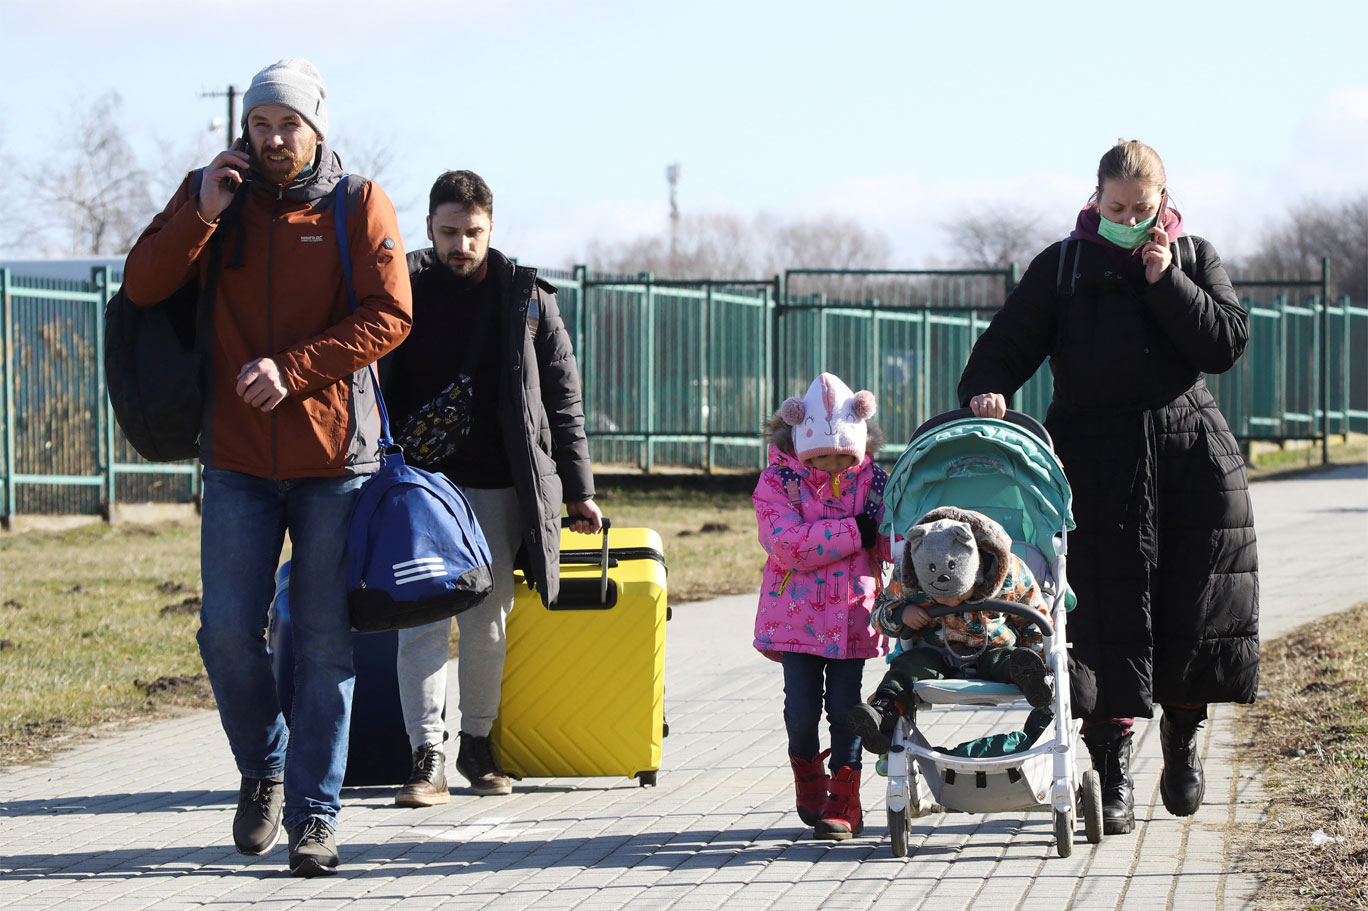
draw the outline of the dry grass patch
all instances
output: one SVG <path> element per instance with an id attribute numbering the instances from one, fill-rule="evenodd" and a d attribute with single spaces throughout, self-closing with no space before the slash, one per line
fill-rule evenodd
<path id="1" fill-rule="evenodd" d="M 1266 694 L 1241 716 L 1248 738 L 1241 757 L 1260 767 L 1270 801 L 1264 824 L 1243 830 L 1243 868 L 1261 878 L 1258 906 L 1262 909 L 1306 909 L 1310 911 L 1368 908 L 1368 602 L 1307 625 L 1263 647 L 1262 679 Z"/>
<path id="2" fill-rule="evenodd" d="M 683 488 L 643 491 L 617 489 L 601 481 L 597 502 L 617 527 L 650 527 L 661 534 L 668 570 L 669 602 L 678 603 L 758 590 L 766 554 L 758 543 L 754 510 L 749 493 Z"/>
<path id="3" fill-rule="evenodd" d="M 1270 443 L 1259 446 L 1248 466 L 1249 477 L 1253 480 L 1273 479 L 1285 476 L 1295 476 L 1309 471 L 1313 472 L 1323 469 L 1321 444 L 1313 441 L 1296 441 L 1280 448 Z M 1329 442 L 1328 453 L 1332 467 L 1348 464 L 1360 464 L 1368 461 L 1368 434 L 1355 433 L 1346 436 L 1332 435 Z"/>
<path id="4" fill-rule="evenodd" d="M 198 623 L 197 611 L 184 606 L 199 593 L 198 527 L 191 524 L 170 524 L 161 526 L 93 525 L 56 533 L 32 532 L 0 536 L 0 714 L 0 765 L 40 758 L 103 726 L 156 713 L 170 706 L 212 706 L 194 638 Z"/>

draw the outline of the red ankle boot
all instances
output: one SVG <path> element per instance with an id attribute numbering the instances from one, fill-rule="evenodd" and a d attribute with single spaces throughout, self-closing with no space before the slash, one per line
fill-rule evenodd
<path id="1" fill-rule="evenodd" d="M 819 820 L 828 795 L 827 787 L 829 780 L 823 764 L 831 750 L 826 750 L 806 761 L 790 753 L 790 760 L 795 779 L 797 813 L 805 825 L 815 825 Z"/>
<path id="2" fill-rule="evenodd" d="M 861 833 L 863 828 L 862 810 L 859 791 L 861 772 L 846 766 L 837 770 L 830 780 L 829 787 L 830 793 L 814 832 L 815 839 L 844 840 Z"/>

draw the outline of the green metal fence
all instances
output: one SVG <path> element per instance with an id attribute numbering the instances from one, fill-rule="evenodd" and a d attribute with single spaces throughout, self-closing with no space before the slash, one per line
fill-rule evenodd
<path id="1" fill-rule="evenodd" d="M 563 314 L 572 333 L 584 383 L 584 406 L 593 460 L 601 464 L 629 465 L 648 471 L 678 467 L 712 469 L 763 464 L 764 448 L 758 433 L 773 397 L 770 379 L 772 348 L 770 337 L 778 293 L 778 281 L 660 281 L 649 276 L 592 276 L 580 267 L 565 281 L 557 278 Z"/>
<path id="2" fill-rule="evenodd" d="M 199 473 L 195 463 L 159 464 L 147 462 L 133 450 L 116 426 L 104 387 L 102 311 L 119 284 L 108 268 L 98 268 L 89 283 L 21 277 L 0 268 L 0 324 L 3 328 L 3 395 L 0 399 L 0 423 L 3 427 L 3 475 L 0 479 L 0 516 L 6 520 L 14 514 L 105 514 L 115 502 L 186 502 L 198 495 Z"/>
<path id="3" fill-rule="evenodd" d="M 789 271 L 782 278 L 754 281 L 660 281 L 648 275 L 603 275 L 577 269 L 542 273 L 560 287 L 559 304 L 580 363 L 591 454 L 596 464 L 650 471 L 756 469 L 765 466 L 764 422 L 786 395 L 801 395 L 816 374 L 825 369 L 875 393 L 889 445 L 883 456 L 893 460 L 921 420 L 956 405 L 955 388 L 967 354 L 1016 280 L 1016 270 Z M 151 464 L 134 453 L 114 422 L 104 389 L 101 314 L 120 277 L 101 267 L 88 282 L 57 282 L 0 273 L 2 345 L 0 519 L 19 513 L 98 514 L 120 502 L 188 502 L 198 495 L 199 473 L 195 463 Z M 1325 306 L 1329 264 L 1315 281 L 1243 281 L 1236 286 L 1251 317 L 1250 349 L 1235 369 L 1210 382 L 1237 435 L 1245 439 L 1326 441 L 1331 433 L 1368 431 L 1368 310 L 1344 300 Z M 1043 418 L 1053 387 L 1044 367 L 1017 396 L 1016 407 Z"/>
<path id="4" fill-rule="evenodd" d="M 957 406 L 956 389 L 960 372 L 972 346 L 1017 280 L 1016 266 L 1001 271 L 873 270 L 862 271 L 792 270 L 785 277 L 783 298 L 777 310 L 776 385 L 782 395 L 800 394 L 821 369 L 837 373 L 853 387 L 873 390 L 888 443 L 880 458 L 895 460 L 915 428 L 928 417 Z M 1331 433 L 1368 432 L 1368 309 L 1353 306 L 1348 299 L 1323 307 L 1329 285 L 1329 261 L 1325 261 L 1320 279 L 1242 281 L 1235 284 L 1251 320 L 1248 352 L 1229 373 L 1207 379 L 1235 434 L 1244 440 L 1319 440 L 1325 448 Z M 1052 396 L 1052 377 L 1046 363 L 1015 397 L 1014 407 L 1043 420 Z"/>

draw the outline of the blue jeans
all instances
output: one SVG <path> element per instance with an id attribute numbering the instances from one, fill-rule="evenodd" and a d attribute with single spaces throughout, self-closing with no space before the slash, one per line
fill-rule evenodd
<path id="1" fill-rule="evenodd" d="M 345 770 L 354 675 L 353 652 L 345 587 L 345 543 L 351 509 L 364 477 L 308 478 L 277 481 L 210 467 L 203 471 L 201 554 L 203 597 L 198 644 L 218 705 L 220 717 L 241 775 L 255 779 L 285 774 L 284 824 L 291 828 L 314 816 L 335 827 L 340 805 L 340 790 Z M 276 571 L 286 530 L 292 541 L 290 607 L 294 660 L 293 729 L 286 729 L 266 648 L 265 631 Z"/>
<path id="2" fill-rule="evenodd" d="M 834 659 L 803 653 L 787 652 L 782 655 L 785 694 L 784 715 L 790 753 L 803 759 L 810 759 L 820 751 L 819 726 L 824 703 L 831 736 L 830 770 L 834 771 L 844 766 L 857 770 L 861 768 L 861 738 L 852 734 L 846 719 L 847 710 L 860 702 L 864 659 Z"/>

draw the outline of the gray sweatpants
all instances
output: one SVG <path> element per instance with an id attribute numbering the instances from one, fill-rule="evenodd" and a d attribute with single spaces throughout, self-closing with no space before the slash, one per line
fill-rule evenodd
<path id="1" fill-rule="evenodd" d="M 498 713 L 506 648 L 506 622 L 514 601 L 513 559 L 521 545 L 516 491 L 512 488 L 492 489 L 463 488 L 490 547 L 494 588 L 482 603 L 455 617 L 460 635 L 457 665 L 460 720 L 459 730 L 474 736 L 488 736 Z M 446 737 L 442 713 L 446 697 L 451 618 L 398 633 L 398 681 L 405 726 L 414 751 L 426 743 L 441 745 Z"/>

